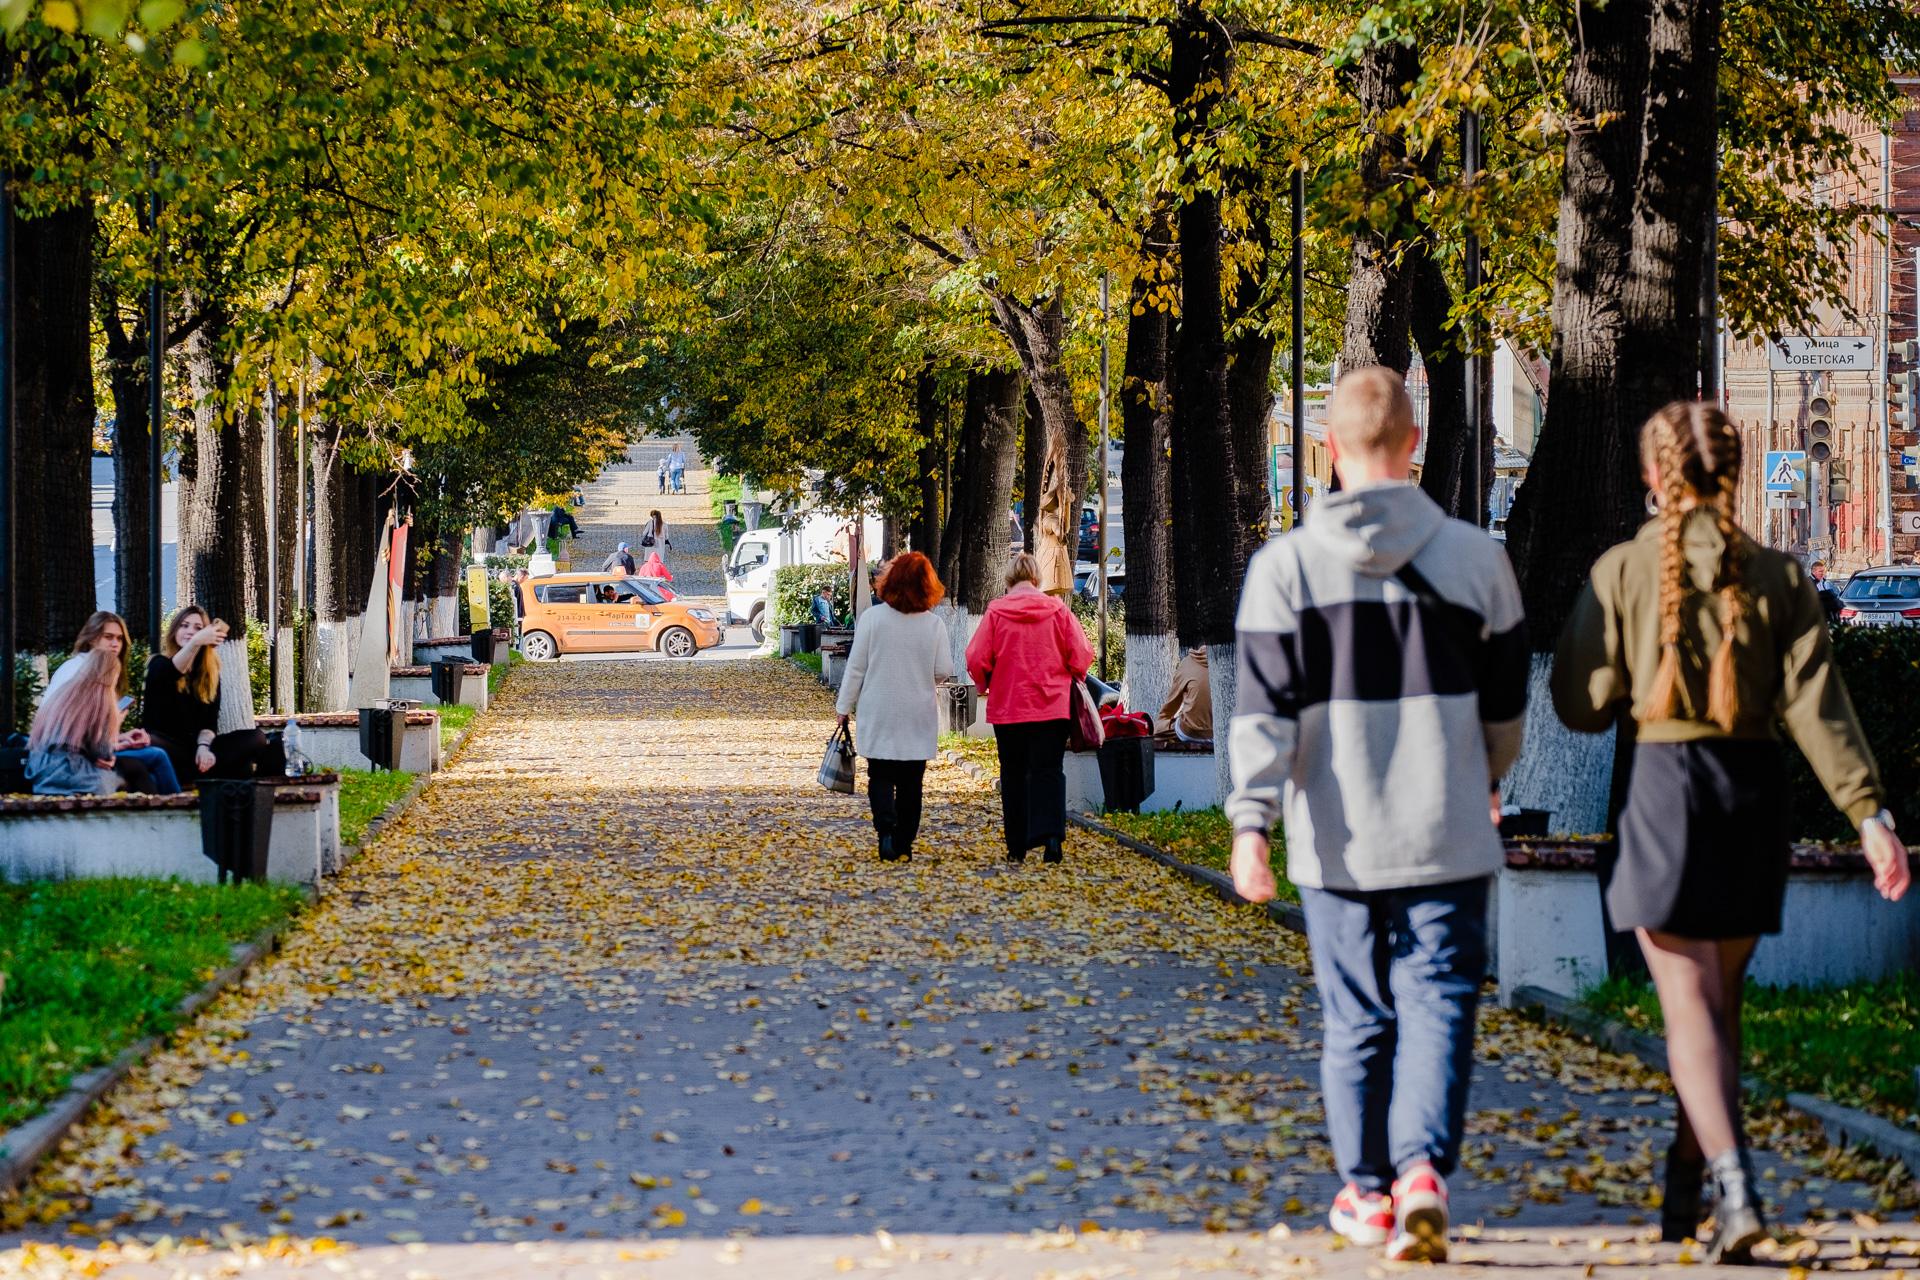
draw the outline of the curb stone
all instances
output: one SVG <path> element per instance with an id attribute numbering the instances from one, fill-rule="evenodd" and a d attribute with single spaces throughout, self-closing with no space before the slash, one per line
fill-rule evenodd
<path id="1" fill-rule="evenodd" d="M 1788 1107 L 1819 1123 L 1833 1146 L 1867 1148 L 1886 1158 L 1899 1161 L 1916 1181 L 1920 1181 L 1920 1135 L 1872 1114 L 1803 1093 L 1787 1092 L 1782 1099 Z M 1521 987 L 1515 991 L 1516 1011 L 1535 1011 L 1544 1022 L 1583 1036 L 1609 1051 L 1637 1058 L 1652 1069 L 1667 1073 L 1665 1045 L 1661 1038 L 1593 1012 L 1568 998 L 1533 987 Z M 1069 811 L 1068 822 L 1110 839 L 1206 887 L 1229 903 L 1244 904 L 1226 874 L 1193 865 L 1098 821 L 1092 815 Z M 1269 917 L 1284 927 L 1305 935 L 1304 915 L 1297 905 L 1276 900 L 1263 906 Z M 942 758 L 998 791 L 998 779 L 949 749 L 940 753 Z M 1754 1077 L 1743 1077 L 1742 1088 L 1750 1094 L 1772 1096 L 1778 1092 Z"/>
<path id="2" fill-rule="evenodd" d="M 75 1077 L 66 1092 L 28 1120 L 0 1134 L 0 1194 L 12 1194 L 98 1102 L 178 1030 L 227 989 L 237 984 L 256 966 L 275 951 L 297 920 L 270 927 L 252 940 L 230 947 L 230 963 L 175 1006 L 176 1026 L 164 1033 L 144 1039 L 121 1051 L 111 1062 Z M 398 819 L 418 798 L 432 775 L 420 774 L 408 791 L 370 821 L 360 842 L 341 854 L 341 868 L 358 859 L 385 827 Z M 468 742 L 481 716 L 477 716 L 444 752 L 447 762 Z M 311 885 L 305 894 L 308 908 L 321 901 L 324 891 Z"/>

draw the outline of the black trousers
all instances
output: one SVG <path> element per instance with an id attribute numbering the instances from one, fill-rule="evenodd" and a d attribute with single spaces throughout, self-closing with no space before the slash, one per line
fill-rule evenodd
<path id="1" fill-rule="evenodd" d="M 923 784 L 926 760 L 889 760 L 868 758 L 870 806 L 877 834 L 893 836 L 896 850 L 903 851 L 913 843 L 919 828 L 922 812 Z"/>
<path id="2" fill-rule="evenodd" d="M 1020 853 L 1065 836 L 1065 784 L 1063 762 L 1070 722 L 1061 720 L 994 725 L 1001 776 L 1001 793 L 1006 844 L 1010 853 Z"/>

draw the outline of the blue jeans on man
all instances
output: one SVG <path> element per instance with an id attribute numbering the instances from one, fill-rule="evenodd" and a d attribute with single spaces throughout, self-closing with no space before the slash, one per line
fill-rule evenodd
<path id="1" fill-rule="evenodd" d="M 116 759 L 131 759 L 142 763 L 147 767 L 156 789 L 156 794 L 170 795 L 180 793 L 182 789 L 170 757 L 164 749 L 156 746 L 141 748 L 124 748 L 116 751 Z"/>
<path id="2" fill-rule="evenodd" d="M 1451 883 L 1365 892 L 1300 889 L 1324 1021 L 1322 1084 L 1327 1125 L 1340 1175 L 1366 1192 L 1387 1192 L 1399 1171 L 1425 1160 L 1444 1178 L 1455 1170 L 1463 1131 L 1479 991 L 1487 969 L 1486 920 L 1489 878 L 1480 877 Z"/>

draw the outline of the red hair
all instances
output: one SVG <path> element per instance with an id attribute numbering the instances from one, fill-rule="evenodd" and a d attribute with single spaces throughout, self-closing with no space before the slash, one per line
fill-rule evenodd
<path id="1" fill-rule="evenodd" d="M 927 611 L 941 602 L 945 594 L 945 590 L 928 558 L 922 553 L 910 551 L 896 556 L 888 565 L 876 586 L 876 592 L 882 600 L 897 611 L 910 614 Z"/>

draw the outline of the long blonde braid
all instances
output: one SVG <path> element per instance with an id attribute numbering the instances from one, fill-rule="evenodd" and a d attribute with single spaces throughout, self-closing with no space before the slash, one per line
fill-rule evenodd
<path id="1" fill-rule="evenodd" d="M 1673 717 L 1681 712 L 1680 649 L 1684 605 L 1691 590 L 1684 554 L 1684 530 L 1689 517 L 1688 499 L 1712 515 L 1725 545 L 1712 585 L 1721 605 L 1722 639 L 1709 667 L 1707 719 L 1730 733 L 1739 714 L 1735 657 L 1738 630 L 1750 604 L 1743 582 L 1744 556 L 1743 536 L 1733 517 L 1742 450 L 1737 429 L 1719 409 L 1697 402 L 1674 402 L 1650 417 L 1642 433 L 1642 458 L 1658 475 L 1660 487 L 1661 549 L 1660 631 L 1662 658 L 1640 716 L 1642 723 Z"/>

